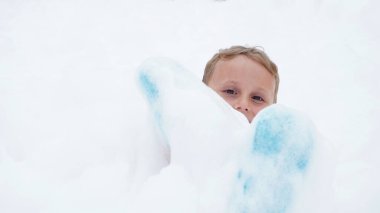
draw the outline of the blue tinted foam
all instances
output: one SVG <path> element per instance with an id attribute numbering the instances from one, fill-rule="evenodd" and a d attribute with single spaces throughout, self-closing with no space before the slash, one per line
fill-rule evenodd
<path id="1" fill-rule="evenodd" d="M 296 164 L 298 170 L 302 172 L 306 172 L 305 171 L 307 168 L 309 163 L 311 150 L 310 150 L 311 148 L 309 147 L 302 153 L 301 154 L 298 158 Z"/>
<path id="2" fill-rule="evenodd" d="M 165 139 L 166 143 L 168 143 L 168 141 L 166 137 L 165 131 L 164 131 L 160 105 L 158 103 L 160 97 L 159 96 L 159 90 L 154 82 L 147 73 L 142 70 L 139 75 L 139 80 L 144 92 L 144 93 L 149 101 L 153 111 L 155 120 L 160 131 Z"/>
<path id="3" fill-rule="evenodd" d="M 287 213 L 292 205 L 296 188 L 295 186 L 298 185 L 299 177 L 307 171 L 312 157 L 315 139 L 312 127 L 303 117 L 296 113 L 283 107 L 273 106 L 266 109 L 256 117 L 254 128 L 254 133 L 250 149 L 250 154 L 252 157 L 252 167 L 247 167 L 238 171 L 237 176 L 239 187 L 238 189 L 240 202 L 235 203 L 239 213 L 246 212 L 277 213 Z"/>
<path id="4" fill-rule="evenodd" d="M 304 149 L 302 153 L 300 154 L 298 158 L 297 165 L 298 170 L 302 171 L 303 173 L 308 168 L 309 162 L 310 161 L 314 146 L 314 141 L 315 139 L 311 132 L 308 132 L 308 134 L 306 138 L 304 139 L 305 141 L 303 142 L 307 145 L 306 146 L 302 148 Z"/>
<path id="5" fill-rule="evenodd" d="M 253 179 L 252 177 L 248 177 L 244 182 L 243 187 L 243 193 L 246 194 L 249 192 L 252 187 L 253 183 Z"/>
<path id="6" fill-rule="evenodd" d="M 254 137 L 252 146 L 253 151 L 259 152 L 266 155 L 271 155 L 278 154 L 280 151 L 283 145 L 285 135 L 285 131 L 274 131 L 272 130 L 272 126 L 270 122 L 275 122 L 277 121 L 263 120 L 258 123 L 257 124 L 255 137 Z"/>
<path id="7" fill-rule="evenodd" d="M 150 102 L 154 102 L 158 99 L 159 91 L 157 87 L 152 81 L 149 77 L 149 76 L 144 73 L 145 72 L 141 72 L 139 76 L 140 83 L 142 86 L 148 99 Z"/>
<path id="8" fill-rule="evenodd" d="M 281 185 L 277 186 L 276 195 L 274 198 L 274 203 L 276 204 L 267 212 L 276 213 L 285 213 L 291 203 L 292 197 L 292 185 L 289 183 L 282 183 Z"/>
<path id="9" fill-rule="evenodd" d="M 298 159 L 300 160 L 297 162 L 297 168 L 301 171 L 305 171 L 307 167 L 308 163 L 308 158 L 305 157 L 305 158 Z"/>
<path id="10" fill-rule="evenodd" d="M 237 174 L 237 178 L 240 179 L 241 179 L 243 175 L 243 171 L 241 170 L 239 170 Z"/>
<path id="11" fill-rule="evenodd" d="M 246 207 L 244 208 L 245 207 L 241 208 L 240 213 L 250 213 L 248 209 Z"/>
<path id="12" fill-rule="evenodd" d="M 253 178 L 252 176 L 244 177 L 246 176 L 243 172 L 242 170 L 239 170 L 237 174 L 237 179 L 240 181 L 242 181 L 242 186 L 243 194 L 247 194 L 250 190 L 252 187 L 253 182 Z"/>
<path id="13" fill-rule="evenodd" d="M 296 140 L 287 142 L 291 145 L 288 147 L 286 152 L 287 154 L 284 160 L 284 169 L 291 173 L 295 172 L 299 172 L 304 173 L 307 169 L 312 156 L 313 150 L 313 139 L 310 134 L 306 137 L 301 137 Z"/>

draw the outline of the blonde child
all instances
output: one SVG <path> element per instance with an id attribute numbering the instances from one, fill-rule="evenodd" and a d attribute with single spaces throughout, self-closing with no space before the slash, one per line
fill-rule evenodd
<path id="1" fill-rule="evenodd" d="M 257 113 L 264 108 L 272 104 L 276 103 L 279 84 L 279 77 L 277 67 L 263 51 L 255 47 L 233 46 L 227 49 L 222 49 L 216 54 L 215 54 L 207 64 L 204 71 L 203 82 L 211 88 L 236 110 L 244 114 L 250 123 Z"/>

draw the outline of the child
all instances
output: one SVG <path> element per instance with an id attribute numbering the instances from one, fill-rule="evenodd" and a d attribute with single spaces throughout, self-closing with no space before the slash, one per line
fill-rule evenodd
<path id="1" fill-rule="evenodd" d="M 228 103 L 235 109 L 244 114 L 250 123 L 257 113 L 262 109 L 274 103 L 276 103 L 279 84 L 279 77 L 277 67 L 262 50 L 254 47 L 233 46 L 227 49 L 222 49 L 216 54 L 212 58 L 206 65 L 203 78 L 203 82 L 216 92 Z"/>

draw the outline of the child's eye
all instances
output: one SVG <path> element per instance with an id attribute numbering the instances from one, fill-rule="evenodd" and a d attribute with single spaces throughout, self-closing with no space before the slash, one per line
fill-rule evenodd
<path id="1" fill-rule="evenodd" d="M 232 89 L 225 89 L 227 90 L 223 90 L 223 92 L 231 95 L 236 94 L 236 91 Z"/>
<path id="2" fill-rule="evenodd" d="M 262 97 L 258 96 L 253 96 L 252 98 L 254 102 L 260 103 L 264 101 L 264 99 Z"/>

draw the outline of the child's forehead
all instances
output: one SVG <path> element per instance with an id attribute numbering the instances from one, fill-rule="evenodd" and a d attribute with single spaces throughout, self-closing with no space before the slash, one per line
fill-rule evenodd
<path id="1" fill-rule="evenodd" d="M 253 84 L 258 86 L 262 84 L 265 85 L 267 84 L 272 85 L 274 82 L 274 77 L 266 68 L 256 61 L 252 60 L 245 56 L 240 57 L 236 57 L 233 59 L 220 61 L 215 68 L 214 72 L 211 78 L 216 81 L 220 83 L 232 85 L 235 84 L 245 82 L 246 85 L 252 85 Z"/>
<path id="2" fill-rule="evenodd" d="M 236 56 L 229 58 L 222 58 L 216 63 L 214 71 L 221 70 L 229 69 L 233 70 L 248 69 L 259 69 L 264 70 L 270 73 L 260 62 L 248 57 L 244 55 L 236 55 Z"/>
<path id="3" fill-rule="evenodd" d="M 219 67 L 230 66 L 237 66 L 235 67 L 242 66 L 246 66 L 253 63 L 256 64 L 257 64 L 265 68 L 260 62 L 254 59 L 242 54 L 238 54 L 240 55 L 236 55 L 228 57 L 223 57 L 216 63 L 215 68 Z"/>

